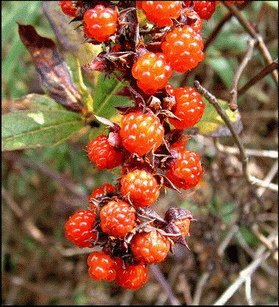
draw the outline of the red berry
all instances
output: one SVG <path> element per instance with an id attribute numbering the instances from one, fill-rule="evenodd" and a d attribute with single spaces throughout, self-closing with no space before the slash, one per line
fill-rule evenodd
<path id="1" fill-rule="evenodd" d="M 202 97 L 194 88 L 190 87 L 181 87 L 183 88 L 174 89 L 173 94 L 175 97 L 176 103 L 173 108 L 172 111 L 180 120 L 171 117 L 168 121 L 178 129 L 183 129 L 187 128 L 192 127 L 200 120 L 204 112 L 205 105 L 202 99 Z"/>
<path id="2" fill-rule="evenodd" d="M 147 94 L 155 94 L 158 90 L 163 88 L 167 83 L 172 74 L 172 70 L 170 66 L 166 61 L 164 54 L 160 53 L 147 52 L 137 59 L 132 68 L 132 74 L 135 79 L 137 79 L 137 84 L 139 88 L 143 90 Z"/>
<path id="3" fill-rule="evenodd" d="M 130 200 L 135 207 L 145 207 L 151 205 L 158 199 L 159 195 L 159 186 L 156 180 L 151 173 L 142 170 L 137 169 L 121 177 L 121 193 L 125 198 Z"/>
<path id="4" fill-rule="evenodd" d="M 193 1 L 193 8 L 199 15 L 201 19 L 203 19 L 208 20 L 212 15 L 215 11 L 216 5 L 216 1 Z"/>
<path id="5" fill-rule="evenodd" d="M 151 113 L 147 114 L 143 114 L 143 113 L 139 111 L 137 112 L 132 112 L 123 116 L 121 120 L 121 127 L 120 134 L 122 141 L 123 146 L 131 153 L 136 153 L 141 156 L 147 153 L 152 149 L 156 150 L 163 142 L 164 133 L 164 129 L 160 121 L 156 116 Z"/>
<path id="6" fill-rule="evenodd" d="M 117 11 L 111 8 L 107 8 L 102 5 L 96 5 L 95 7 L 86 11 L 83 18 L 84 22 L 84 30 L 86 35 L 91 38 L 99 42 L 103 42 L 108 40 L 110 36 L 114 34 L 117 29 L 117 25 L 118 15 Z"/>
<path id="7" fill-rule="evenodd" d="M 109 183 L 105 183 L 100 187 L 98 187 L 94 189 L 89 198 L 89 199 L 94 198 L 99 198 L 104 196 L 108 193 L 112 193 L 116 191 L 116 186 L 113 185 Z"/>
<path id="8" fill-rule="evenodd" d="M 185 148 L 179 148 L 174 145 L 171 150 L 171 154 L 175 157 L 166 170 L 166 174 L 167 178 L 179 188 L 185 189 L 189 189 L 195 187 L 198 183 L 203 174 L 203 170 L 201 164 L 200 157 L 198 153 L 193 151 L 190 151 Z"/>
<path id="9" fill-rule="evenodd" d="M 91 162 L 94 162 L 99 169 L 111 169 L 118 166 L 122 163 L 123 155 L 123 153 L 119 150 L 115 149 L 115 147 L 111 146 L 106 135 L 100 135 L 90 141 L 87 147 L 87 151 L 88 157 Z"/>
<path id="10" fill-rule="evenodd" d="M 174 69 L 178 72 L 184 72 L 191 69 L 195 67 L 204 59 L 203 46 L 202 36 L 198 33 L 193 30 L 191 26 L 185 25 L 186 26 L 176 28 L 167 34 L 164 41 L 161 46 L 162 50 L 165 55 L 167 60 L 173 69 Z"/>
<path id="11" fill-rule="evenodd" d="M 144 11 L 148 19 L 157 25 L 157 26 L 162 27 L 172 25 L 172 21 L 171 18 L 177 18 L 180 16 L 181 12 L 182 5 L 181 1 L 141 1 L 141 7 Z"/>
<path id="12" fill-rule="evenodd" d="M 183 13 L 186 17 L 187 15 L 187 24 L 190 25 L 193 30 L 198 33 L 201 33 L 202 31 L 203 20 L 200 17 L 197 12 L 196 12 L 191 8 L 185 8 L 183 11 Z"/>
<path id="13" fill-rule="evenodd" d="M 137 233 L 134 235 L 130 245 L 133 254 L 135 258 L 142 262 L 149 263 L 155 263 L 162 262 L 166 257 L 170 249 L 170 241 L 159 232 L 157 230 L 153 230 L 149 232 L 145 232 Z"/>
<path id="14" fill-rule="evenodd" d="M 100 212 L 100 217 L 101 221 L 100 224 L 103 231 L 111 236 L 122 238 L 132 231 L 136 224 L 136 212 L 134 208 L 127 203 L 123 201 L 119 200 L 116 201 L 112 200 L 103 207 Z"/>
<path id="15" fill-rule="evenodd" d="M 96 217 L 95 213 L 90 210 L 80 210 L 73 215 L 69 218 L 65 225 L 65 235 L 68 240 L 80 247 L 90 247 L 94 246 L 94 242 L 97 237 L 96 232 L 94 228 Z"/>
<path id="16" fill-rule="evenodd" d="M 103 279 L 107 281 L 111 281 L 115 279 L 117 266 L 114 260 L 108 255 L 103 252 L 99 251 L 96 251 L 89 255 L 87 259 L 87 263 L 89 267 L 88 272 L 90 277 L 94 280 L 99 280 Z"/>
<path id="17" fill-rule="evenodd" d="M 60 5 L 62 10 L 64 14 L 74 17 L 78 16 L 77 15 L 78 8 L 76 6 L 77 1 L 60 1 Z"/>
<path id="18" fill-rule="evenodd" d="M 120 267 L 117 273 L 115 280 L 116 283 L 121 286 L 128 289 L 132 289 L 134 290 L 138 289 L 144 284 L 148 281 L 148 269 L 147 265 L 143 263 L 138 263 L 140 264 L 135 264 L 124 267 Z"/>

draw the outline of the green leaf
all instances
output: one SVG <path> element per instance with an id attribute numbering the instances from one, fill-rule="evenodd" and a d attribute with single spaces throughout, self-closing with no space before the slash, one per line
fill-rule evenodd
<path id="1" fill-rule="evenodd" d="M 32 110 L 45 110 L 43 111 L 50 110 L 65 110 L 65 108 L 63 107 L 47 95 L 33 94 L 29 94 L 19 99 L 16 99 L 13 103 L 12 108 L 18 110 L 27 110 L 25 109 Z"/>
<path id="2" fill-rule="evenodd" d="M 212 104 L 210 104 L 203 96 L 202 98 L 205 104 L 205 111 L 202 118 L 196 125 L 199 129 L 199 133 L 208 136 L 216 137 L 225 136 L 229 136 L 231 135 L 230 131 Z M 225 100 L 218 99 L 219 104 L 223 110 L 227 115 L 232 123 L 237 133 L 239 133 L 242 129 L 242 123 L 240 117 L 239 111 L 234 111 L 234 112 L 230 110 L 228 102 L 224 101 Z"/>
<path id="3" fill-rule="evenodd" d="M 119 81 L 113 76 L 106 77 L 104 74 L 100 74 L 97 84 L 96 84 L 93 98 L 94 104 L 94 114 L 103 117 L 110 119 L 116 113 L 115 106 L 125 105 L 129 104 L 130 100 L 126 97 L 121 96 L 117 96 L 116 93 L 120 91 L 125 85 L 124 83 Z"/>
<path id="4" fill-rule="evenodd" d="M 76 113 L 64 110 L 40 110 L 29 110 L 7 113 L 2 116 L 2 151 L 32 148 L 39 146 L 48 146 L 55 145 L 65 140 L 84 127 L 80 116 Z"/>
<path id="5" fill-rule="evenodd" d="M 237 63 L 233 63 L 235 64 L 233 66 L 229 60 L 229 59 L 222 58 L 218 57 L 219 58 L 207 58 L 205 59 L 205 63 L 212 67 L 217 73 L 222 80 L 228 88 L 230 88 L 234 75 L 234 71 L 236 66 L 237 68 Z"/>

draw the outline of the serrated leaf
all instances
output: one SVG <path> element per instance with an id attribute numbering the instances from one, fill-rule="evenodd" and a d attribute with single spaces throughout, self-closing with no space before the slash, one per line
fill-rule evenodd
<path id="1" fill-rule="evenodd" d="M 210 104 L 203 96 L 202 98 L 205 104 L 205 111 L 202 118 L 195 126 L 199 128 L 199 133 L 206 136 L 216 137 L 227 136 L 231 135 L 230 131 L 212 104 Z M 224 101 L 225 100 L 218 99 L 219 104 L 223 110 L 227 115 L 232 123 L 237 133 L 239 133 L 243 128 L 240 115 L 238 111 L 234 111 L 234 112 L 230 110 L 228 102 Z"/>
<path id="2" fill-rule="evenodd" d="M 96 85 L 93 98 L 94 104 L 94 114 L 106 118 L 110 118 L 116 113 L 115 106 L 125 105 L 129 104 L 130 100 L 126 97 L 118 96 L 115 94 L 120 91 L 125 85 L 124 83 L 119 81 L 113 76 L 106 77 L 104 74 L 100 74 L 98 81 Z"/>
<path id="3" fill-rule="evenodd" d="M 83 124 L 79 115 L 73 112 L 62 110 L 25 110 L 27 111 L 22 111 L 7 113 L 2 116 L 2 151 L 32 148 L 39 146 L 48 146 L 55 145 L 67 139 L 82 128 L 83 128 Z"/>

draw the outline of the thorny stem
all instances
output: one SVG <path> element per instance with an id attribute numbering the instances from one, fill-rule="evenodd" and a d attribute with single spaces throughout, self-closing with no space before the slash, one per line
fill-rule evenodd
<path id="1" fill-rule="evenodd" d="M 251 59 L 255 44 L 256 44 L 256 39 L 250 39 L 249 44 L 246 55 L 245 56 L 243 59 L 243 60 L 236 72 L 232 83 L 232 89 L 230 93 L 230 97 L 229 106 L 232 111 L 236 111 L 238 106 L 237 105 L 237 99 L 238 93 L 237 88 L 239 80 L 249 60 Z"/>
<path id="2" fill-rule="evenodd" d="M 244 147 L 240 140 L 240 139 L 227 115 L 222 109 L 217 100 L 215 96 L 202 87 L 198 81 L 197 80 L 193 83 L 197 91 L 207 99 L 210 104 L 212 104 L 225 123 L 229 129 L 239 150 L 241 158 L 242 166 L 242 172 L 245 179 L 252 193 L 257 200 L 259 204 L 263 205 L 262 201 L 252 187 L 248 171 L 248 158 L 245 151 Z"/>

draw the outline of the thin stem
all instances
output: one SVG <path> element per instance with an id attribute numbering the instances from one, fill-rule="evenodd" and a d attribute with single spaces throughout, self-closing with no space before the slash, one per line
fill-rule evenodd
<path id="1" fill-rule="evenodd" d="M 217 112 L 223 120 L 229 129 L 237 146 L 239 150 L 240 155 L 242 164 L 242 172 L 245 179 L 252 193 L 257 200 L 260 205 L 264 205 L 262 201 L 258 196 L 254 190 L 251 184 L 248 171 L 248 158 L 245 151 L 244 147 L 229 118 L 225 112 L 223 111 L 216 98 L 216 97 L 209 92 L 204 88 L 202 87 L 198 81 L 194 81 L 194 85 L 197 91 L 207 99 L 209 103 L 213 105 Z"/>
<path id="2" fill-rule="evenodd" d="M 205 52 L 210 45 L 216 38 L 219 33 L 226 22 L 230 20 L 230 19 L 233 15 L 232 13 L 228 13 L 228 14 L 224 16 L 216 26 L 207 39 L 207 41 L 205 42 L 203 51 Z"/>
<path id="3" fill-rule="evenodd" d="M 169 301 L 171 305 L 180 305 L 180 301 L 177 299 L 169 285 L 167 281 L 163 275 L 161 271 L 157 265 L 151 265 L 150 268 L 154 275 L 157 279 L 168 296 Z"/>
<path id="4" fill-rule="evenodd" d="M 244 85 L 238 92 L 238 96 L 240 96 L 242 95 L 251 87 L 267 75 L 273 71 L 273 70 L 278 69 L 278 59 L 276 59 L 270 64 L 269 64 L 264 68 L 255 76 Z"/>
<path id="5" fill-rule="evenodd" d="M 224 4 L 237 19 L 244 28 L 250 35 L 253 38 L 257 40 L 257 46 L 261 52 L 266 62 L 266 63 L 271 64 L 273 61 L 268 49 L 263 40 L 260 34 L 256 32 L 256 31 L 249 23 L 242 14 L 242 13 L 237 10 L 234 6 L 230 4 L 224 3 Z M 273 70 L 272 72 L 272 76 L 276 84 L 277 87 L 278 85 L 278 72 L 277 72 Z"/>
<path id="6" fill-rule="evenodd" d="M 249 60 L 251 59 L 255 44 L 256 44 L 256 39 L 250 39 L 249 44 L 246 55 L 245 56 L 242 61 L 235 74 L 234 77 L 232 84 L 232 88 L 230 94 L 230 98 L 229 105 L 231 110 L 233 111 L 237 110 L 237 99 L 238 93 L 237 89 L 239 81 L 240 78 L 244 70 L 247 65 Z"/>

